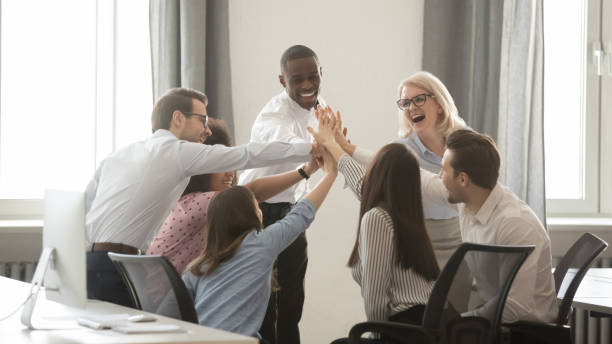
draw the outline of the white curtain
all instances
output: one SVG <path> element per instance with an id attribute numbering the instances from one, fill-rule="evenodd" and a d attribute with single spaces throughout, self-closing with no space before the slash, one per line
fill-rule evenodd
<path id="1" fill-rule="evenodd" d="M 545 224 L 544 143 L 543 134 L 543 45 L 542 0 L 429 0 L 425 2 L 424 25 L 423 68 L 435 74 L 445 83 L 455 100 L 461 115 L 471 127 L 494 138 L 502 155 L 501 182 L 511 188 L 514 193 L 529 204 L 541 221 Z"/>

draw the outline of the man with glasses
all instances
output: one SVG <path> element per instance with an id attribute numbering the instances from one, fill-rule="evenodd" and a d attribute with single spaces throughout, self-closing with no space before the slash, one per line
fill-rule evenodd
<path id="1" fill-rule="evenodd" d="M 206 109 L 207 99 L 203 93 L 192 89 L 176 88 L 170 90 L 155 103 L 152 115 L 153 135 L 146 140 L 134 143 L 112 154 L 102 161 L 87 189 L 87 210 L 86 221 L 88 246 L 87 259 L 88 297 L 133 307 L 128 291 L 106 253 L 138 254 L 145 251 L 189 182 L 189 178 L 195 175 L 266 166 L 290 161 L 296 163 L 310 160 L 311 143 L 299 143 L 273 142 L 267 144 L 257 143 L 233 147 L 202 145 L 211 132 L 207 125 L 208 117 Z"/>
<path id="2" fill-rule="evenodd" d="M 314 114 L 314 107 L 323 101 L 319 96 L 322 71 L 316 53 L 304 45 L 296 45 L 287 49 L 281 56 L 279 80 L 284 89 L 281 93 L 273 97 L 263 108 L 253 124 L 251 134 L 251 142 L 263 143 L 277 140 L 292 142 L 310 143 L 312 139 L 306 128 L 307 126 L 316 127 L 316 120 Z M 268 309 L 260 331 L 261 336 L 272 344 L 279 343 L 299 344 L 300 340 L 298 324 L 301 318 L 304 300 L 304 280 L 307 263 L 307 242 L 303 233 L 279 255 L 276 265 L 277 279 L 280 289 L 271 296 Z M 295 202 L 309 189 L 307 181 L 309 176 L 298 163 L 288 161 L 275 166 L 245 171 L 240 177 L 239 184 L 243 185 L 258 178 L 298 170 L 304 180 L 260 204 L 263 215 L 264 227 L 281 219 L 288 213 Z"/>

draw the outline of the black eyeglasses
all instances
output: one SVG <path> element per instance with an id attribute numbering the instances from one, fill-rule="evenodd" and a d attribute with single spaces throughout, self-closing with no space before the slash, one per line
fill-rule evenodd
<path id="1" fill-rule="evenodd" d="M 196 116 L 200 118 L 205 128 L 209 127 L 208 126 L 208 116 L 206 115 L 196 113 L 188 112 L 182 112 L 186 117 Z"/>
<path id="2" fill-rule="evenodd" d="M 399 99 L 396 103 L 399 109 L 403 111 L 407 110 L 409 109 L 411 104 L 414 103 L 417 107 L 421 107 L 426 101 L 428 96 L 435 99 L 435 95 L 429 94 L 424 93 L 422 94 L 416 95 L 415 97 L 407 99 Z"/>

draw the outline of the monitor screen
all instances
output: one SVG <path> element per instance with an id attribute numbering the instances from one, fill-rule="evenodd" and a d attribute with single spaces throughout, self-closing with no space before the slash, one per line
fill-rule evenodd
<path id="1" fill-rule="evenodd" d="M 44 213 L 43 248 L 50 247 L 55 249 L 54 258 L 49 265 L 44 278 L 46 298 L 73 307 L 84 307 L 87 299 L 86 280 L 86 257 L 85 226 L 85 196 L 83 192 L 58 190 L 45 190 Z"/>

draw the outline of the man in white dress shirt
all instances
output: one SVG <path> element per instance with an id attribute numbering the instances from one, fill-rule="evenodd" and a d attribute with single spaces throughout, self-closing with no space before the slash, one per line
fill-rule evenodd
<path id="1" fill-rule="evenodd" d="M 234 147 L 201 144 L 211 132 L 207 125 L 206 96 L 199 91 L 177 87 L 170 90 L 155 103 L 152 115 L 153 135 L 144 141 L 136 142 L 112 154 L 101 163 L 86 190 L 87 208 L 86 221 L 88 246 L 87 259 L 88 297 L 128 306 L 132 305 L 128 292 L 108 256 L 107 252 L 134 254 L 145 251 L 189 182 L 190 176 L 273 165 L 289 161 L 296 163 L 310 160 L 311 144 L 282 142 L 256 143 Z"/>
<path id="2" fill-rule="evenodd" d="M 251 143 L 263 143 L 277 141 L 300 143 L 311 143 L 312 139 L 306 128 L 307 126 L 316 127 L 316 121 L 313 108 L 324 101 L 319 96 L 322 71 L 317 56 L 311 49 L 302 45 L 296 45 L 287 49 L 282 55 L 280 63 L 281 71 L 278 79 L 285 90 L 270 100 L 263 108 L 253 124 L 251 134 Z M 306 240 L 303 233 L 285 250 L 277 258 L 277 278 L 280 290 L 272 295 L 266 315 L 260 331 L 263 338 L 273 344 L 300 343 L 298 324 L 301 318 L 304 299 L 304 279 L 307 263 Z M 246 171 L 240 176 L 239 184 L 244 184 L 261 177 L 283 173 L 298 169 L 304 180 L 260 204 L 263 215 L 264 227 L 282 218 L 288 213 L 292 206 L 308 187 L 307 181 L 309 177 L 300 165 L 294 162 L 287 161 L 286 163 Z"/>
<path id="3" fill-rule="evenodd" d="M 500 156 L 493 140 L 488 136 L 469 130 L 457 130 L 447 138 L 447 149 L 443 157 L 441 173 L 436 175 L 421 169 L 422 186 L 424 198 L 442 205 L 446 205 L 459 211 L 462 241 L 483 244 L 512 245 L 535 245 L 535 249 L 526 260 L 516 276 L 509 293 L 502 317 L 503 322 L 509 323 L 521 320 L 530 321 L 550 322 L 556 319 L 558 309 L 554 282 L 551 267 L 550 239 L 545 229 L 531 209 L 508 189 L 497 182 L 499 174 Z M 493 275 L 500 268 L 486 261 L 479 261 L 475 271 L 483 271 L 475 277 L 477 288 L 481 288 L 483 294 L 493 294 L 484 289 L 490 286 L 486 283 L 479 283 L 479 279 Z"/>

